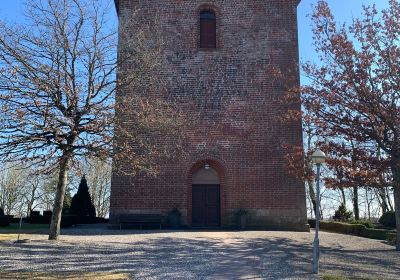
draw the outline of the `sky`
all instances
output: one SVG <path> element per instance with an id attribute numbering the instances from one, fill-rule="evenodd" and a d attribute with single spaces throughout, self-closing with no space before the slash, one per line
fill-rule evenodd
<path id="1" fill-rule="evenodd" d="M 302 0 L 298 8 L 299 36 L 299 40 L 300 60 L 303 61 L 313 60 L 317 59 L 314 50 L 312 42 L 311 20 L 309 16 L 312 12 L 312 5 L 316 4 L 318 0 Z M 388 7 L 388 0 L 327 0 L 328 3 L 334 15 L 338 22 L 342 23 L 346 22 L 347 23 L 351 22 L 353 18 L 361 17 L 362 13 L 362 6 L 365 5 L 367 6 L 375 4 L 378 10 Z"/>
<path id="2" fill-rule="evenodd" d="M 302 0 L 298 8 L 299 34 L 299 41 L 300 59 L 303 61 L 313 60 L 317 59 L 312 43 L 311 21 L 309 15 L 312 11 L 312 5 L 317 3 L 317 0 Z M 359 17 L 362 12 L 362 5 L 370 5 L 375 4 L 379 10 L 387 6 L 389 0 L 328 0 L 328 3 L 332 10 L 336 18 L 340 22 L 350 22 L 355 17 Z M 23 4 L 26 0 L 0 0 L 0 19 L 9 22 L 19 22 L 23 20 Z M 115 13 L 113 13 L 113 20 L 117 21 L 117 17 Z M 105 2 L 114 0 L 98 0 Z M 245 1 L 252 1 L 250 0 L 242 0 Z"/>

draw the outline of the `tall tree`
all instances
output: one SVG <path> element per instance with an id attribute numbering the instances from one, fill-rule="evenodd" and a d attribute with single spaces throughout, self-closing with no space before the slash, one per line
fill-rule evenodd
<path id="1" fill-rule="evenodd" d="M 294 176 L 306 183 L 307 191 L 311 203 L 314 216 L 316 216 L 316 204 L 315 179 L 313 168 L 312 154 L 315 148 L 315 145 L 318 140 L 318 130 L 316 124 L 310 121 L 311 119 L 304 117 L 295 110 L 288 110 L 288 111 L 282 121 L 285 122 L 289 122 L 300 119 L 302 120 L 304 147 L 300 147 L 295 145 L 291 145 L 284 143 L 282 148 L 285 150 L 287 165 L 290 173 Z M 292 94 L 290 93 L 284 98 L 283 102 L 288 103 L 292 102 Z M 284 76 L 279 69 L 276 69 L 276 74 L 277 80 L 281 80 Z"/>
<path id="2" fill-rule="evenodd" d="M 111 184 L 111 163 L 102 161 L 95 159 L 91 159 L 93 160 L 89 160 L 85 169 L 85 172 L 89 187 L 89 191 L 94 205 L 96 209 L 97 216 L 105 218 L 109 213 L 110 200 Z"/>
<path id="3" fill-rule="evenodd" d="M 120 51 L 117 58 L 117 32 L 107 24 L 108 12 L 114 10 L 112 1 L 107 1 L 109 6 L 102 6 L 99 0 L 34 0 L 27 1 L 26 20 L 23 25 L 9 25 L 0 21 L 0 156 L 7 161 L 23 161 L 49 172 L 57 170 L 58 178 L 49 235 L 49 240 L 56 240 L 60 232 L 61 215 L 69 170 L 75 161 L 83 157 L 96 157 L 104 159 L 113 156 L 116 161 L 123 159 L 133 164 L 133 170 L 123 170 L 127 172 L 142 171 L 151 172 L 153 168 L 152 156 L 159 151 L 172 151 L 157 144 L 150 133 L 160 135 L 174 133 L 178 140 L 181 124 L 177 112 L 167 100 L 152 100 L 145 95 L 149 87 L 158 86 L 162 94 L 162 83 L 142 76 L 143 69 L 151 69 L 163 62 L 162 43 L 143 44 L 143 38 L 153 36 L 158 29 L 153 30 L 142 22 L 144 32 L 126 35 L 119 43 Z M 122 76 L 116 73 L 118 61 L 130 62 L 131 68 L 130 74 Z M 137 88 L 137 94 L 129 95 L 123 94 L 127 86 Z M 114 122 L 114 111 L 124 112 L 124 118 Z M 119 138 L 113 149 L 113 130 L 118 130 Z M 129 31 L 125 26 L 119 26 L 120 32 Z M 117 87 L 119 92 L 115 103 Z"/>
<path id="4" fill-rule="evenodd" d="M 325 150 L 329 152 L 328 167 L 334 171 L 331 176 L 327 176 L 325 179 L 327 186 L 331 188 L 339 188 L 343 194 L 345 188 L 352 188 L 352 199 L 354 216 L 356 220 L 360 220 L 359 199 L 359 187 L 380 187 L 378 178 L 383 170 L 377 169 L 378 159 L 373 153 L 376 150 L 372 149 L 372 154 L 368 149 L 368 148 L 355 143 L 354 142 L 336 138 L 336 139 L 328 141 L 328 145 L 323 146 Z"/>
<path id="5" fill-rule="evenodd" d="M 34 210 L 37 205 L 38 207 L 39 201 L 43 193 L 40 192 L 41 187 L 43 178 L 39 177 L 34 174 L 30 174 L 27 178 L 27 180 L 25 180 L 22 192 L 23 204 L 25 204 L 26 208 L 26 215 L 27 217 L 31 214 L 29 213 Z"/>
<path id="6" fill-rule="evenodd" d="M 396 248 L 400 251 L 400 74 L 400 9 L 400 3 L 396 0 L 390 0 L 388 8 L 379 13 L 374 6 L 364 8 L 363 18 L 356 19 L 349 25 L 338 25 L 328 6 L 325 1 L 319 1 L 312 16 L 315 46 L 320 55 L 320 64 L 306 63 L 303 68 L 304 73 L 309 78 L 310 84 L 301 89 L 303 105 L 317 124 L 322 125 L 320 133 L 333 137 L 343 137 L 365 145 L 376 143 L 382 152 L 381 166 L 386 164 L 390 170 L 391 181 L 394 188 L 395 207 L 397 226 L 397 239 Z"/>
<path id="7" fill-rule="evenodd" d="M 23 173 L 18 170 L 18 167 L 12 166 L 8 166 L 6 165 L 4 169 L 0 171 L 0 206 L 4 211 L 6 215 L 10 215 L 14 213 L 14 215 L 21 205 L 21 201 L 23 198 L 23 187 L 25 183 L 25 177 Z"/>

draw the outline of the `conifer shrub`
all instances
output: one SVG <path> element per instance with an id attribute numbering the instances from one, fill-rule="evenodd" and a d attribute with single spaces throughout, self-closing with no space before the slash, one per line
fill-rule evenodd
<path id="1" fill-rule="evenodd" d="M 95 218 L 96 216 L 96 212 L 89 193 L 89 190 L 85 176 L 83 176 L 80 183 L 77 193 L 73 196 L 71 203 L 70 211 L 71 215 L 73 215 L 83 217 L 90 217 Z"/>
<path id="2" fill-rule="evenodd" d="M 396 226 L 395 212 L 391 211 L 390 211 L 383 213 L 379 220 L 379 223 L 386 227 L 393 228 L 397 227 Z"/>
<path id="3" fill-rule="evenodd" d="M 353 214 L 352 212 L 347 210 L 346 206 L 342 203 L 339 207 L 337 211 L 336 209 L 333 219 L 335 220 L 345 222 L 350 220 Z"/>
<path id="4" fill-rule="evenodd" d="M 67 215 L 71 214 L 70 211 L 70 209 L 72 201 L 72 197 L 68 188 L 65 193 L 63 204 L 62 213 L 63 215 Z"/>

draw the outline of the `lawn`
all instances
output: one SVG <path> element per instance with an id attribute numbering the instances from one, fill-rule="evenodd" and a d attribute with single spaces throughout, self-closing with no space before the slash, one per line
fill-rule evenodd
<path id="1" fill-rule="evenodd" d="M 12 224 L 6 227 L 0 227 L 0 234 L 10 234 L 15 233 L 13 234 L 18 234 L 19 232 L 27 234 L 46 233 L 48 233 L 49 224 L 33 224 L 23 223 L 22 225 L 21 232 L 19 229 L 19 223 L 12 223 Z"/>
<path id="2" fill-rule="evenodd" d="M 0 242 L 4 241 L 13 240 L 17 240 L 18 234 L 22 234 L 21 239 L 23 239 L 23 234 L 47 234 L 48 232 L 49 225 L 45 224 L 32 224 L 24 223 L 20 231 L 18 223 L 14 223 L 6 227 L 0 227 Z"/>

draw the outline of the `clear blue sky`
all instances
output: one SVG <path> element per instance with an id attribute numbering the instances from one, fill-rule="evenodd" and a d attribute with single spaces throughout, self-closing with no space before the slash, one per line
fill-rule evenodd
<path id="1" fill-rule="evenodd" d="M 311 6 L 317 3 L 317 0 L 302 0 L 298 9 L 299 29 L 300 57 L 302 61 L 315 59 L 315 55 L 312 43 L 312 36 L 310 24 L 310 19 L 308 16 L 312 10 Z M 388 0 L 327 0 L 337 20 L 341 22 L 349 22 L 353 17 L 357 17 L 362 13 L 362 4 L 369 5 L 375 4 L 380 10 L 388 5 Z M 26 0 L 1 0 L 0 11 L 0 19 L 8 21 L 17 22 L 22 20 L 23 8 L 23 4 Z M 117 20 L 115 13 L 113 13 L 115 22 Z M 99 0 L 105 2 L 114 0 Z M 252 0 L 244 0 L 248 2 Z"/>
<path id="2" fill-rule="evenodd" d="M 303 61 L 316 59 L 314 49 L 312 43 L 311 21 L 309 15 L 312 11 L 311 7 L 317 3 L 317 0 L 302 0 L 299 6 L 298 10 L 299 32 L 299 37 L 300 59 Z M 326 0 L 331 8 L 336 19 L 341 23 L 346 22 L 351 22 L 352 18 L 358 18 L 362 13 L 362 5 L 366 5 L 366 6 L 375 4 L 379 11 L 380 10 L 388 6 L 388 0 Z"/>

